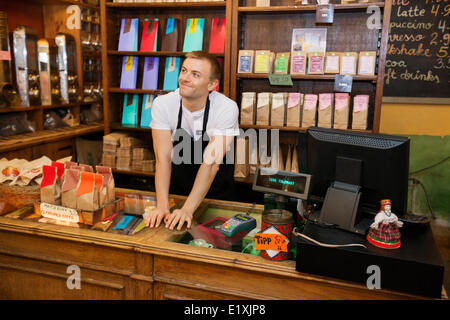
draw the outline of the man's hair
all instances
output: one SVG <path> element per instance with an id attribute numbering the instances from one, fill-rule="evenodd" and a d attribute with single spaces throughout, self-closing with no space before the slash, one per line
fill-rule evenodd
<path id="1" fill-rule="evenodd" d="M 190 58 L 204 60 L 210 61 L 209 62 L 211 66 L 211 72 L 210 79 L 213 80 L 220 80 L 221 74 L 220 65 L 217 59 L 214 55 L 201 51 L 192 51 L 194 52 L 189 52 L 185 54 L 185 59 Z"/>

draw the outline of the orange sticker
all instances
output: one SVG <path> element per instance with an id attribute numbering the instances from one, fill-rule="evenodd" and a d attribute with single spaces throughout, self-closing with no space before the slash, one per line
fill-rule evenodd
<path id="1" fill-rule="evenodd" d="M 288 252 L 287 245 L 286 236 L 285 236 L 281 234 L 274 234 L 256 233 L 255 236 L 255 249 L 260 250 L 268 250 Z"/>

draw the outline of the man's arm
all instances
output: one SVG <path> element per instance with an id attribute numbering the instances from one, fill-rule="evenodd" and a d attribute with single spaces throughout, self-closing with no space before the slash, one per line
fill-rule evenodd
<path id="1" fill-rule="evenodd" d="M 164 218 L 170 214 L 169 200 L 168 197 L 170 184 L 171 170 L 171 154 L 173 147 L 170 130 L 162 130 L 154 129 L 152 131 L 153 145 L 155 153 L 156 162 L 155 171 L 155 184 L 156 192 L 157 208 L 150 213 L 148 217 L 146 217 L 146 226 L 154 227 L 158 227 L 163 218 Z"/>
<path id="2" fill-rule="evenodd" d="M 193 214 L 205 197 L 208 192 L 215 177 L 219 169 L 219 166 L 226 153 L 228 146 L 232 143 L 234 136 L 213 136 L 204 152 L 203 158 L 203 162 L 198 171 L 191 191 L 182 208 L 173 212 L 167 219 L 166 226 L 172 230 L 178 223 L 177 229 L 180 230 L 185 221 L 187 223 L 187 227 L 190 228 Z"/>

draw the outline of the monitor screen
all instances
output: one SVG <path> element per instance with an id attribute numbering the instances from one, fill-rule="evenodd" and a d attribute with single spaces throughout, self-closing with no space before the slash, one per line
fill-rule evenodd
<path id="1" fill-rule="evenodd" d="M 408 181 L 409 165 L 409 153 L 410 143 L 407 137 L 385 135 L 333 129 L 310 127 L 306 133 L 306 167 L 307 172 L 312 175 L 311 189 L 310 193 L 312 199 L 323 201 L 328 188 L 332 182 L 337 181 L 361 186 L 361 194 L 360 207 L 363 212 L 375 214 L 380 210 L 380 199 L 391 199 L 392 211 L 399 216 L 404 216 L 407 212 Z"/>

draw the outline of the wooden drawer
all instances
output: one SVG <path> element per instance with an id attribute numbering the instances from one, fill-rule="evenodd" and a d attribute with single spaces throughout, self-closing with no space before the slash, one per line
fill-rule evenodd
<path id="1" fill-rule="evenodd" d="M 160 282 L 156 282 L 154 285 L 154 299 L 157 300 L 230 300 L 243 299 L 241 297 L 213 292 L 200 289 L 196 289 L 185 287 L 178 285 L 172 285 Z"/>

